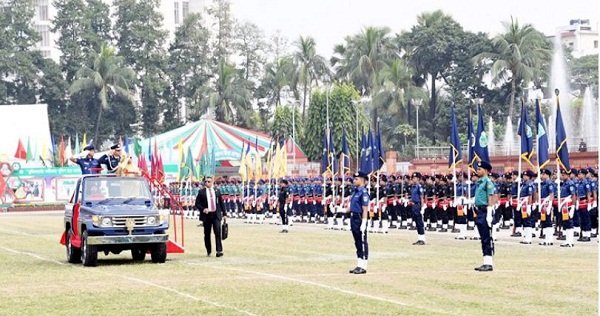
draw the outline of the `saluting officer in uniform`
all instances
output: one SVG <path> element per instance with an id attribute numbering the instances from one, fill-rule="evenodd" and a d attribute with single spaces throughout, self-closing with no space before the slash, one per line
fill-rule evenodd
<path id="1" fill-rule="evenodd" d="M 107 169 L 108 173 L 114 173 L 117 171 L 117 167 L 118 167 L 121 160 L 121 147 L 118 143 L 110 147 L 111 150 L 109 154 L 105 154 L 98 159 L 99 164 L 101 165 L 105 165 Z"/>
<path id="2" fill-rule="evenodd" d="M 495 205 L 497 201 L 495 186 L 492 181 L 488 178 L 488 173 L 492 170 L 492 166 L 487 162 L 481 160 L 478 164 L 477 172 L 479 177 L 475 193 L 475 201 L 474 201 L 477 213 L 476 224 L 480 235 L 483 255 L 483 265 L 474 269 L 477 271 L 484 272 L 493 271 L 493 262 L 492 257 L 494 249 L 493 248 L 493 241 L 491 235 L 491 228 L 493 217 L 493 205 Z"/>
<path id="3" fill-rule="evenodd" d="M 72 157 L 68 159 L 76 164 L 80 166 L 82 174 L 98 174 L 101 169 L 98 159 L 94 158 L 95 150 L 94 145 L 87 145 L 83 150 L 88 152 L 84 158 L 78 158 Z"/>
<path id="4" fill-rule="evenodd" d="M 357 259 L 357 267 L 349 271 L 351 274 L 365 274 L 367 269 L 368 255 L 367 228 L 368 212 L 370 197 L 365 187 L 365 183 L 368 179 L 368 175 L 361 173 L 357 173 L 354 178 L 355 190 L 351 198 L 350 206 L 351 220 L 351 231 L 353 236 L 356 249 Z"/>

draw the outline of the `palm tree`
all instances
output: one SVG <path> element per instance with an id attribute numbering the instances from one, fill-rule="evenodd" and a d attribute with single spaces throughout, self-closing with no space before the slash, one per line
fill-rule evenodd
<path id="1" fill-rule="evenodd" d="M 293 72 L 295 72 L 294 66 L 290 57 L 282 57 L 273 62 L 266 65 L 265 68 L 265 74 L 262 80 L 261 87 L 268 91 L 268 95 L 269 99 L 268 104 L 272 105 L 274 104 L 276 108 L 281 104 L 281 94 L 283 89 L 287 86 L 291 86 L 290 82 L 293 80 Z"/>
<path id="2" fill-rule="evenodd" d="M 133 70 L 123 65 L 123 58 L 115 54 L 115 49 L 104 44 L 100 48 L 100 53 L 92 52 L 93 60 L 92 67 L 84 66 L 77 71 L 75 80 L 69 89 L 71 95 L 85 91 L 93 91 L 101 105 L 98 110 L 94 135 L 94 140 L 99 141 L 98 135 L 102 112 L 110 109 L 110 101 L 115 97 L 120 97 L 132 103 L 136 103 L 131 88 L 135 78 L 135 74 Z"/>
<path id="3" fill-rule="evenodd" d="M 334 48 L 334 55 L 331 60 L 338 77 L 348 80 L 353 83 L 362 95 L 370 95 L 377 85 L 377 77 L 380 70 L 384 68 L 386 64 L 393 55 L 393 49 L 390 36 L 390 29 L 386 27 L 367 27 L 361 31 L 361 33 L 345 39 L 346 44 L 338 45 Z"/>
<path id="4" fill-rule="evenodd" d="M 381 89 L 379 89 L 373 98 L 373 107 L 383 111 L 382 132 L 389 140 L 395 132 L 395 127 L 402 123 L 410 124 L 410 115 L 411 113 L 409 105 L 411 99 L 425 99 L 427 95 L 424 90 L 416 86 L 412 79 L 414 71 L 402 60 L 397 58 L 385 65 L 380 72 L 377 80 L 381 85 Z"/>
<path id="5" fill-rule="evenodd" d="M 293 55 L 298 67 L 299 78 L 302 83 L 303 87 L 302 118 L 303 120 L 305 116 L 306 102 L 307 95 L 310 93 L 310 87 L 313 82 L 318 82 L 319 78 L 329 75 L 329 69 L 325 58 L 316 53 L 316 43 L 312 37 L 304 37 L 300 36 L 299 40 L 295 43 L 298 50 Z"/>
<path id="6" fill-rule="evenodd" d="M 250 105 L 251 95 L 246 82 L 240 76 L 235 67 L 221 60 L 218 65 L 215 87 L 207 87 L 196 91 L 194 99 L 200 99 L 198 112 L 202 113 L 210 109 L 214 110 L 216 120 L 228 123 L 234 123 L 238 121 L 247 126 L 250 121 Z"/>
<path id="7" fill-rule="evenodd" d="M 494 83 L 501 83 L 510 81 L 511 87 L 509 110 L 509 116 L 512 116 L 514 112 L 514 105 L 518 83 L 524 85 L 528 83 L 539 75 L 539 65 L 543 64 L 551 57 L 551 52 L 548 48 L 545 37 L 530 24 L 520 26 L 517 19 L 511 18 L 511 23 L 503 22 L 506 32 L 493 38 L 494 51 L 490 52 L 480 53 L 473 58 L 475 62 L 480 62 L 493 61 L 492 72 Z"/>

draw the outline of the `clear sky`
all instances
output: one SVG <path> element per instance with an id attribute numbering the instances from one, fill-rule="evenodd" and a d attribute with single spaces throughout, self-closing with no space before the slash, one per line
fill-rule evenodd
<path id="1" fill-rule="evenodd" d="M 232 0 L 232 10 L 236 19 L 255 23 L 268 34 L 274 33 L 278 30 L 292 42 L 302 35 L 310 35 L 316 39 L 318 52 L 328 58 L 335 44 L 342 43 L 345 36 L 357 33 L 365 26 L 389 26 L 395 34 L 408 29 L 416 23 L 416 16 L 423 12 L 440 9 L 449 14 L 468 31 L 482 31 L 494 35 L 503 31 L 502 21 L 510 21 L 511 15 L 518 18 L 519 22 L 532 24 L 539 30 L 548 35 L 554 34 L 559 26 L 568 25 L 570 19 L 591 19 L 593 26 L 597 25 L 599 13 L 599 0 L 572 0 L 566 1 L 544 0 L 501 0 L 497 1 L 481 0 L 361 0 Z"/>

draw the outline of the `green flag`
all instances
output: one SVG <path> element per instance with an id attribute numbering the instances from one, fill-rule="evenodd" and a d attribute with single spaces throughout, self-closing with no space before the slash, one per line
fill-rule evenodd
<path id="1" fill-rule="evenodd" d="M 134 152 L 137 157 L 139 157 L 142 153 L 142 147 L 140 142 L 139 139 L 136 138 L 134 142 Z"/>
<path id="2" fill-rule="evenodd" d="M 26 158 L 26 162 L 28 162 L 34 160 L 33 155 L 33 151 L 32 153 L 30 142 L 30 138 L 28 137 L 27 147 L 26 152 L 27 150 Z"/>

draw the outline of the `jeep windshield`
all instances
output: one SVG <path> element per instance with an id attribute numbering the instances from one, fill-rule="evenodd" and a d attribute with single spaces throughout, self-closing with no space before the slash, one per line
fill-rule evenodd
<path id="1" fill-rule="evenodd" d="M 91 177 L 84 180 L 83 189 L 83 200 L 100 204 L 142 204 L 148 200 L 152 201 L 152 196 L 147 183 L 143 178 L 100 177 Z"/>

